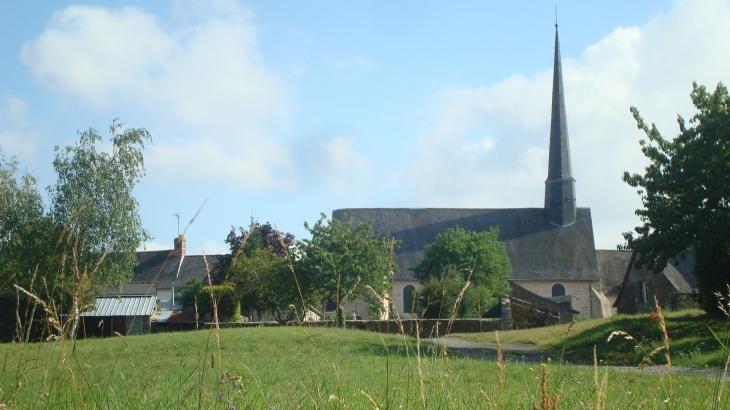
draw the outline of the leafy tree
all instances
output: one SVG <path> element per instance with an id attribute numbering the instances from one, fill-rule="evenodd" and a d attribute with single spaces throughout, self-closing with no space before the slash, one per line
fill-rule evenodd
<path id="1" fill-rule="evenodd" d="M 30 338 L 33 319 L 36 315 L 37 302 L 21 294 L 13 285 L 17 285 L 32 292 L 36 292 L 49 282 L 53 285 L 53 276 L 49 275 L 49 268 L 53 254 L 53 245 L 60 232 L 46 214 L 41 196 L 37 186 L 37 180 L 29 173 L 18 175 L 17 162 L 14 158 L 9 161 L 5 160 L 2 150 L 0 148 L 0 299 L 12 300 L 14 316 L 5 322 L 16 323 L 15 336 L 26 341 Z"/>
<path id="2" fill-rule="evenodd" d="M 115 120 L 111 127 L 111 153 L 101 150 L 102 138 L 94 128 L 81 133 L 79 142 L 64 149 L 55 148 L 54 168 L 58 175 L 58 182 L 48 189 L 52 207 L 46 212 L 34 178 L 28 174 L 17 178 L 17 162 L 0 159 L 0 280 L 3 287 L 10 277 L 24 290 L 51 299 L 44 306 L 45 313 L 55 317 L 56 331 L 74 336 L 80 313 L 93 302 L 93 284 L 99 284 L 120 286 L 132 277 L 132 269 L 137 263 L 135 250 L 151 236 L 142 227 L 138 212 L 138 205 L 132 194 L 133 188 L 144 174 L 142 150 L 145 140 L 150 140 L 149 133 L 143 129 L 126 129 Z M 70 314 L 73 320 L 70 328 L 61 329 L 60 314 Z M 36 304 L 40 299 L 27 294 Z"/>
<path id="3" fill-rule="evenodd" d="M 182 305 L 184 309 L 192 310 L 197 308 L 198 313 L 204 313 L 212 310 L 212 307 L 209 294 L 204 294 L 203 289 L 205 286 L 203 282 L 196 278 L 187 278 L 184 289 L 179 293 L 178 300 Z"/>
<path id="4" fill-rule="evenodd" d="M 278 233 L 270 223 L 260 224 L 252 219 L 249 231 L 239 226 L 238 233 L 233 226 L 226 240 L 230 248 L 230 253 L 219 257 L 216 267 L 216 284 L 230 284 L 234 287 L 236 296 L 252 315 L 254 311 L 260 313 L 267 313 L 282 323 L 287 323 L 294 318 L 294 313 L 289 306 L 302 307 L 290 267 L 290 252 L 294 250 L 294 236 L 290 233 Z"/>
<path id="5" fill-rule="evenodd" d="M 324 213 L 320 218 L 312 227 L 305 222 L 304 226 L 311 235 L 311 239 L 304 239 L 299 247 L 298 273 L 303 273 L 304 280 L 299 280 L 305 297 L 319 304 L 331 300 L 336 302 L 339 307 L 338 312 L 340 319 L 344 319 L 344 310 L 340 307 L 346 295 L 350 300 L 362 299 L 369 302 L 368 308 L 374 316 L 383 311 L 383 305 L 373 297 L 373 290 L 379 295 L 390 294 L 390 272 L 397 268 L 392 259 L 393 248 L 399 244 L 386 236 L 379 236 L 372 232 L 372 222 L 362 223 L 355 226 L 353 220 L 345 222 L 335 219 L 329 220 Z"/>
<path id="6" fill-rule="evenodd" d="M 243 306 L 249 307 L 249 312 L 256 311 L 260 313 L 264 312 L 270 314 L 273 318 L 281 323 L 287 323 L 294 319 L 295 312 L 289 307 L 294 306 L 297 312 L 301 312 L 301 303 L 289 265 L 288 259 L 271 251 L 267 248 L 254 248 L 248 254 L 244 254 L 235 260 L 231 268 L 229 278 L 230 282 L 234 284 L 236 292 Z"/>
<path id="7" fill-rule="evenodd" d="M 231 321 L 238 322 L 240 318 L 240 302 L 236 296 L 235 289 L 230 285 L 206 285 L 200 280 L 196 278 L 190 278 L 186 280 L 184 289 L 179 293 L 178 298 L 184 309 L 191 310 L 195 309 L 201 319 L 208 313 L 212 316 L 214 312 L 213 305 L 213 298 L 215 298 L 217 304 L 219 321 L 226 322 Z"/>
<path id="8" fill-rule="evenodd" d="M 499 230 L 495 228 L 482 232 L 469 232 L 459 227 L 448 229 L 436 236 L 436 240 L 424 248 L 424 257 L 414 269 L 414 276 L 424 282 L 424 288 L 419 294 L 419 308 L 424 310 L 426 317 L 450 317 L 456 301 L 468 281 L 469 285 L 455 313 L 457 317 L 480 317 L 496 304 L 501 296 L 510 292 L 509 284 L 507 280 L 511 272 L 511 265 L 503 243 L 498 240 Z"/>
<path id="9" fill-rule="evenodd" d="M 236 256 L 242 253 L 249 257 L 253 249 L 267 249 L 274 254 L 283 257 L 288 257 L 288 253 L 292 250 L 295 244 L 295 238 L 293 234 L 289 233 L 277 233 L 276 229 L 268 222 L 262 225 L 257 222 L 252 218 L 251 223 L 251 227 L 248 231 L 241 227 L 238 228 L 238 235 L 235 227 L 231 225 L 231 230 L 225 241 L 229 246 L 230 253 L 219 256 L 218 260 L 214 268 L 216 279 L 216 283 L 221 283 L 225 282 L 231 265 Z M 245 249 L 239 249 L 243 243 Z"/>
<path id="10" fill-rule="evenodd" d="M 500 295 L 494 295 L 487 286 L 475 286 L 470 282 L 468 287 L 462 271 L 453 268 L 440 278 L 433 278 L 424 283 L 424 287 L 418 292 L 418 305 L 424 317 L 429 318 L 449 318 L 453 317 L 464 318 L 482 317 L 487 311 L 497 304 Z"/>
<path id="11" fill-rule="evenodd" d="M 703 87 L 694 83 L 690 97 L 698 111 L 690 120 L 688 126 L 680 115 L 677 119 L 680 132 L 672 141 L 664 139 L 654 124 L 648 126 L 634 106 L 630 108 L 639 129 L 643 131 L 648 139 L 640 141 L 643 153 L 650 161 L 644 175 L 624 173 L 623 180 L 638 191 L 644 208 L 636 211 L 642 223 L 634 232 L 623 233 L 626 243 L 619 247 L 635 251 L 642 256 L 636 266 L 645 266 L 656 272 L 663 270 L 669 260 L 678 257 L 682 258 L 694 245 L 697 264 L 694 272 L 698 279 L 701 300 L 704 310 L 717 313 L 717 302 L 713 292 L 727 292 L 727 285 L 730 281 L 730 156 L 730 99 L 727 88 L 720 82 L 711 94 Z"/>
<path id="12" fill-rule="evenodd" d="M 112 153 L 102 151 L 103 138 L 93 127 L 82 133 L 78 142 L 63 149 L 55 146 L 56 156 L 53 164 L 58 176 L 57 184 L 49 189 L 52 204 L 50 213 L 57 224 L 66 228 L 67 242 L 66 252 L 75 247 L 75 267 L 82 271 L 91 272 L 97 265 L 94 282 L 119 286 L 131 279 L 133 267 L 137 264 L 136 249 L 144 242 L 150 239 L 150 235 L 142 226 L 138 211 L 139 206 L 133 195 L 133 189 L 144 174 L 144 163 L 142 151 L 145 141 L 151 141 L 150 133 L 143 129 L 125 128 L 115 120 L 110 127 L 112 148 Z"/>

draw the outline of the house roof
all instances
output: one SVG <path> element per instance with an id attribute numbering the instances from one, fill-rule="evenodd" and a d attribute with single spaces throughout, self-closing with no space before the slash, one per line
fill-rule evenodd
<path id="1" fill-rule="evenodd" d="M 698 289 L 698 284 L 697 279 L 693 272 L 696 264 L 694 256 L 694 252 L 687 253 L 684 260 L 678 259 L 672 260 L 663 271 L 664 274 L 680 294 L 685 293 L 692 293 Z"/>
<path id="2" fill-rule="evenodd" d="M 500 227 L 499 240 L 503 242 L 512 265 L 511 280 L 559 280 L 563 281 L 582 280 L 596 281 L 600 279 L 597 265 L 590 208 L 578 208 L 576 222 L 563 228 L 550 224 L 543 208 L 493 209 L 461 209 L 437 208 L 419 209 L 397 208 L 362 208 L 358 209 L 341 209 L 333 211 L 333 218 L 348 220 L 352 218 L 356 223 L 373 221 L 373 232 L 381 235 L 390 234 L 402 243 L 396 254 L 396 259 L 400 272 L 393 277 L 397 280 L 413 279 L 412 269 L 424 255 L 424 247 L 435 240 L 437 235 L 449 228 L 460 227 L 468 231 L 485 231 L 492 227 Z"/>
<path id="3" fill-rule="evenodd" d="M 204 260 L 203 255 L 186 255 L 182 257 L 179 251 L 167 250 L 161 251 L 145 251 L 137 252 L 137 256 L 139 264 L 134 270 L 133 283 L 155 283 L 157 288 L 181 287 L 190 278 L 196 278 L 207 283 L 208 279 L 208 270 L 212 271 L 218 259 L 218 255 L 206 255 Z M 205 260 L 207 258 L 208 268 L 207 270 Z"/>
<path id="4" fill-rule="evenodd" d="M 81 316 L 94 317 L 125 316 L 150 316 L 154 309 L 156 301 L 156 296 L 141 296 L 137 297 L 95 297 L 95 307 L 92 311 L 83 312 Z"/>
<path id="5" fill-rule="evenodd" d="M 153 283 L 134 283 L 123 285 L 120 292 L 116 287 L 110 286 L 104 286 L 98 289 L 97 296 L 154 296 L 156 290 Z"/>
<path id="6" fill-rule="evenodd" d="M 596 257 L 598 266 L 599 274 L 601 278 L 602 290 L 606 296 L 618 296 L 619 286 L 623 279 L 629 264 L 632 253 L 628 251 L 608 250 L 596 250 Z"/>

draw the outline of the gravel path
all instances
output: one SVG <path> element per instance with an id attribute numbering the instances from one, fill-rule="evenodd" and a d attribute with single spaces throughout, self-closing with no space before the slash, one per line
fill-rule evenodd
<path id="1" fill-rule="evenodd" d="M 449 336 L 445 338 L 435 338 L 426 340 L 437 345 L 445 345 L 448 350 L 470 357 L 497 361 L 496 343 L 482 343 L 469 341 L 461 338 Z M 537 348 L 530 344 L 520 343 L 502 343 L 503 356 L 505 363 L 517 363 L 534 364 L 545 363 L 549 358 L 554 361 L 558 361 L 560 356 Z M 602 370 L 606 367 L 616 371 L 649 374 L 663 374 L 668 372 L 667 366 L 652 366 L 641 369 L 630 366 L 601 366 Z M 704 376 L 714 378 L 718 376 L 718 368 L 695 368 L 673 367 L 673 372 L 689 376 Z M 582 365 L 588 368 L 594 366 Z"/>

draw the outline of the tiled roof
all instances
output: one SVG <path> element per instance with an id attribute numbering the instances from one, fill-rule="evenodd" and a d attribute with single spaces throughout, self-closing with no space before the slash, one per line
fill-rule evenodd
<path id="1" fill-rule="evenodd" d="M 140 297 L 96 297 L 95 306 L 93 310 L 82 313 L 82 316 L 93 317 L 126 316 L 150 316 L 154 309 L 156 301 L 156 296 Z"/>
<path id="2" fill-rule="evenodd" d="M 485 231 L 492 227 L 499 226 L 499 240 L 504 242 L 513 269 L 509 280 L 585 280 L 596 281 L 600 279 L 597 265 L 590 208 L 578 208 L 576 223 L 562 228 L 549 224 L 544 208 L 494 209 L 451 209 L 363 208 L 359 209 L 341 209 L 333 211 L 333 218 L 348 220 L 352 217 L 356 223 L 373 221 L 373 232 L 382 235 L 388 233 L 403 242 L 396 253 L 399 272 L 393 279 L 405 279 L 413 277 L 412 269 L 424 255 L 424 247 L 435 240 L 436 236 L 447 229 L 458 226 L 468 231 Z"/>

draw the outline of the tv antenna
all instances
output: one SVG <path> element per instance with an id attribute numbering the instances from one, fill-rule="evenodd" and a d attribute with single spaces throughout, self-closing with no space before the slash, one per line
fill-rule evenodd
<path id="1" fill-rule="evenodd" d="M 179 225 L 180 217 L 179 210 L 178 212 L 171 214 L 177 218 L 177 226 L 178 236 L 180 235 L 179 230 Z"/>

